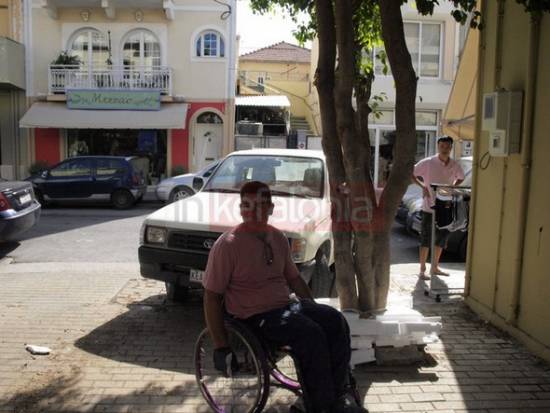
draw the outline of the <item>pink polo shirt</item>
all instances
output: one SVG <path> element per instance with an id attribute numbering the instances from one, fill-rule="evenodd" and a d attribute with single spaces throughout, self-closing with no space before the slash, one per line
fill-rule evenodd
<path id="1" fill-rule="evenodd" d="M 435 204 L 434 193 L 430 185 L 435 184 L 452 185 L 457 179 L 464 180 L 464 172 L 460 164 L 453 159 L 449 159 L 449 161 L 445 166 L 445 163 L 439 159 L 437 153 L 436 155 L 426 158 L 418 162 L 414 168 L 414 176 L 422 178 L 424 183 L 429 189 L 431 197 L 423 199 L 423 203 L 422 210 L 431 213 L 434 211 L 431 207 Z"/>
<path id="2" fill-rule="evenodd" d="M 242 223 L 221 235 L 215 243 L 210 252 L 203 282 L 204 288 L 215 293 L 223 294 L 225 298 L 225 307 L 229 313 L 239 318 L 247 318 L 253 315 L 282 307 L 288 304 L 290 292 L 288 282 L 300 276 L 298 270 L 291 257 L 289 244 L 287 239 L 282 232 L 270 226 L 266 239 L 273 251 L 273 261 L 269 266 L 266 259 L 264 242 L 256 234 L 243 229 Z"/>

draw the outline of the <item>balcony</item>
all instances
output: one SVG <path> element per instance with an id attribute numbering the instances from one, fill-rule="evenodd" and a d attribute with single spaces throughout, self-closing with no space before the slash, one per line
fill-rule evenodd
<path id="1" fill-rule="evenodd" d="M 156 90 L 160 90 L 162 95 L 167 96 L 172 96 L 172 68 L 161 66 L 149 66 L 145 67 L 131 66 L 98 66 L 88 67 L 77 65 L 50 65 L 48 73 L 48 89 L 49 95 L 65 94 L 67 89 L 85 89 L 96 90 L 100 89 L 121 90 L 141 90 L 145 89 Z"/>
<path id="2" fill-rule="evenodd" d="M 134 9 L 159 9 L 164 10 L 167 20 L 174 20 L 175 16 L 175 6 L 172 0 L 133 0 L 131 1 L 125 0 L 41 0 L 40 5 L 49 15 L 53 19 L 58 19 L 58 9 L 71 8 L 79 9 L 84 8 L 96 8 L 100 7 L 104 11 L 105 15 L 108 19 L 116 19 L 117 10 L 127 8 Z"/>
<path id="3" fill-rule="evenodd" d="M 23 45 L 9 38 L 4 37 L 0 37 L 0 89 L 25 89 L 25 53 Z"/>

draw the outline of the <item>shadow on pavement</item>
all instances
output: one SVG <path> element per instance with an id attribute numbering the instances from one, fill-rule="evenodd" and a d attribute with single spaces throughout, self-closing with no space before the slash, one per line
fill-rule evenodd
<path id="1" fill-rule="evenodd" d="M 52 375 L 31 383 L 27 389 L 18 392 L 7 399 L 0 399 L 0 410 L 16 413 L 43 413 L 47 412 L 58 413 L 100 411 L 119 412 L 170 412 L 171 408 L 178 411 L 185 402 L 191 398 L 195 399 L 198 391 L 195 383 L 191 381 L 169 388 L 151 381 L 145 384 L 139 389 L 129 389 L 122 394 L 109 394 L 109 388 L 102 395 L 103 389 L 96 389 L 98 394 L 91 394 L 88 389 L 83 388 L 78 385 L 84 378 L 79 369 L 75 367 L 68 372 Z M 209 406 L 196 404 L 194 412 L 210 412 Z"/>
<path id="2" fill-rule="evenodd" d="M 0 259 L 4 258 L 13 251 L 19 247 L 20 243 L 16 241 L 10 241 L 6 242 L 0 242 Z"/>
<path id="3" fill-rule="evenodd" d="M 202 294 L 198 291 L 193 293 L 184 305 L 167 304 L 165 294 L 159 294 L 127 304 L 128 311 L 102 325 L 76 341 L 75 346 L 89 353 L 121 362 L 157 369 L 195 375 L 193 351 L 196 338 L 205 326 L 202 307 Z M 369 388 L 374 384 L 378 386 L 397 381 L 406 384 L 438 382 L 438 376 L 434 373 L 423 372 L 422 370 L 437 365 L 437 361 L 427 353 L 423 362 L 405 366 L 379 366 L 371 364 L 357 366 L 354 372 L 361 398 L 365 400 Z M 279 412 L 277 405 L 268 404 L 269 408 L 266 412 Z M 288 397 L 294 397 L 289 392 Z"/>
<path id="4" fill-rule="evenodd" d="M 188 301 L 182 305 L 166 303 L 166 296 L 163 294 L 151 296 L 143 300 L 127 304 L 128 311 L 100 326 L 75 342 L 75 346 L 89 353 L 121 362 L 133 364 L 151 368 L 161 369 L 189 374 L 194 374 L 193 352 L 195 341 L 205 325 L 203 314 L 201 294 L 197 291 L 190 294 Z"/>

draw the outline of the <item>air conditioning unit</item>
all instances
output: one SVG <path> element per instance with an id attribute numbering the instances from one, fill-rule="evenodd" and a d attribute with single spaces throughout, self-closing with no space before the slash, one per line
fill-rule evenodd
<path id="1" fill-rule="evenodd" d="M 263 124 L 261 123 L 252 122 L 244 121 L 240 121 L 236 123 L 237 134 L 242 135 L 263 135 Z"/>

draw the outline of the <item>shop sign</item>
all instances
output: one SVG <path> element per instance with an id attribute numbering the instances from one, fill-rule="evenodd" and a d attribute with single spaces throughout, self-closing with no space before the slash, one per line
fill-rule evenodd
<path id="1" fill-rule="evenodd" d="M 75 90 L 67 90 L 67 106 L 69 109 L 94 110 L 138 110 L 153 111 L 160 110 L 161 94 L 160 90 Z"/>

